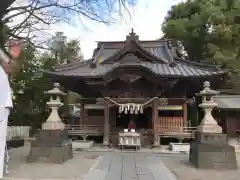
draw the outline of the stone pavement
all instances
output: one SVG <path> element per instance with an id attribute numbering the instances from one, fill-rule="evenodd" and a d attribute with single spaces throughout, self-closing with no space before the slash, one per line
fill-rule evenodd
<path id="1" fill-rule="evenodd" d="M 81 180 L 177 180 L 210 180 L 214 179 L 219 180 L 239 180 L 240 174 L 240 169 L 236 170 L 224 171 L 202 170 L 196 169 L 189 165 L 188 160 L 188 155 L 179 153 L 178 154 L 162 153 L 148 153 L 131 151 L 121 152 L 122 151 L 114 152 L 88 152 L 78 151 L 74 152 L 74 158 L 63 164 L 55 164 L 39 163 L 27 164 L 25 159 L 29 151 L 29 147 L 27 146 L 22 148 L 12 149 L 10 151 L 10 160 L 9 164 L 10 172 L 7 177 L 3 178 L 6 180 Z M 237 153 L 238 165 L 240 168 L 240 153 Z"/>
<path id="2" fill-rule="evenodd" d="M 195 168 L 191 165 L 190 164 L 188 160 L 189 159 L 188 155 L 184 154 L 178 155 L 162 155 L 161 158 L 162 162 L 177 176 L 178 180 L 239 180 L 240 174 L 240 153 L 236 153 L 237 160 L 239 169 L 235 170 L 210 170 L 204 169 L 206 170 L 201 169 L 197 169 Z"/>
<path id="3" fill-rule="evenodd" d="M 106 152 L 123 153 L 136 153 L 136 151 L 135 150 L 125 149 L 122 150 L 118 148 L 114 147 L 110 148 L 102 147 L 103 146 L 96 144 L 93 148 L 89 149 L 84 149 L 81 151 L 90 152 Z M 155 148 L 151 148 L 141 147 L 140 150 L 137 151 L 137 154 L 142 154 L 140 153 L 147 154 L 151 154 L 164 153 L 168 153 L 172 154 L 177 153 L 177 154 L 180 152 L 173 152 L 169 150 L 169 146 L 160 146 L 162 147 Z"/>
<path id="4" fill-rule="evenodd" d="M 10 149 L 9 154 L 10 155 L 9 166 L 10 173 L 3 180 L 66 180 L 64 179 L 71 180 L 82 180 L 84 176 L 91 168 L 96 162 L 98 158 L 98 154 L 94 154 L 85 152 L 74 152 L 74 158 L 70 160 L 63 164 L 59 164 L 37 163 L 26 163 L 26 157 L 29 152 L 29 146 L 14 149 Z"/>
<path id="5" fill-rule="evenodd" d="M 85 176 L 84 180 L 176 180 L 175 175 L 169 170 L 165 166 L 162 162 L 160 158 L 156 156 L 144 155 L 130 154 L 124 153 L 118 154 L 113 153 L 109 154 L 101 155 L 101 158 L 96 166 Z"/>
<path id="6" fill-rule="evenodd" d="M 10 160 L 9 165 L 10 173 L 3 179 L 6 180 L 62 180 L 66 179 L 71 180 L 176 180 L 175 176 L 165 167 L 160 159 L 160 156 L 156 154 L 144 153 L 132 151 L 126 152 L 88 152 L 78 151 L 74 152 L 74 158 L 70 160 L 63 164 L 34 163 L 30 164 L 26 163 L 25 159 L 28 154 L 29 150 L 29 146 L 20 148 L 14 149 L 9 150 Z"/>

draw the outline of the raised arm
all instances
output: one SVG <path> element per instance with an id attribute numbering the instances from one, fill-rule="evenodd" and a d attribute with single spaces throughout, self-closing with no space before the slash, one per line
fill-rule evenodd
<path id="1" fill-rule="evenodd" d="M 21 69 L 21 64 L 17 63 L 14 59 L 13 61 L 0 47 L 0 62 L 4 70 L 7 74 L 12 74 L 16 72 Z M 10 53 L 13 58 L 16 59 L 20 54 L 21 50 L 20 45 L 16 44 L 13 44 L 10 49 Z"/>

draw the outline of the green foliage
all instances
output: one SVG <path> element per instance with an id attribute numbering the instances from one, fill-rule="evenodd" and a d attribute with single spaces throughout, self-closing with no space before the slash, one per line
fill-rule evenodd
<path id="1" fill-rule="evenodd" d="M 42 62 L 42 57 L 37 58 L 36 54 L 36 50 L 30 45 L 28 45 L 22 54 L 20 58 L 24 59 L 21 71 L 11 78 L 11 86 L 13 90 L 14 100 L 14 106 L 9 120 L 10 124 L 17 125 L 30 125 L 33 127 L 38 127 L 45 118 L 45 103 L 47 99 L 44 94 L 44 91 L 51 89 L 52 84 L 49 80 L 43 73 L 44 64 Z"/>
<path id="2" fill-rule="evenodd" d="M 199 62 L 222 65 L 221 67 L 233 70 L 239 72 L 240 64 L 240 0 L 188 0 L 172 7 L 165 19 L 162 29 L 166 37 L 170 38 L 180 43 L 184 48 L 188 55 L 189 60 Z M 236 83 L 236 78 L 239 79 L 239 73 L 234 73 L 229 81 L 232 87 L 237 88 L 234 90 L 239 92 L 240 88 Z"/>
<path id="3" fill-rule="evenodd" d="M 51 89 L 52 89 L 52 83 L 48 77 L 43 72 L 50 69 L 53 65 L 63 63 L 66 58 L 67 59 L 71 58 L 79 53 L 80 47 L 76 40 L 74 40 L 67 43 L 63 47 L 59 46 L 59 49 L 54 49 L 50 48 L 50 52 L 40 52 L 35 49 L 31 44 L 28 44 L 17 61 L 23 61 L 23 63 L 21 71 L 11 78 L 11 86 L 13 90 L 14 100 L 14 107 L 8 122 L 12 125 L 29 125 L 35 129 L 41 127 L 41 124 L 46 120 L 48 113 L 46 106 L 46 102 L 50 99 L 43 93 Z M 69 97 L 63 99 L 67 104 L 70 98 L 71 103 L 75 103 L 77 98 L 80 96 L 70 93 Z M 55 57 L 55 53 L 60 55 L 61 51 L 65 52 L 64 57 L 65 59 L 59 59 L 64 56 Z"/>
<path id="4" fill-rule="evenodd" d="M 236 67 L 240 67 L 240 55 L 239 57 L 240 49 L 240 38 L 239 34 L 240 30 L 240 0 L 189 0 L 172 7 L 164 21 L 162 29 L 166 36 L 180 42 L 187 52 L 190 60 L 200 62 L 204 62 L 204 60 L 212 64 L 216 63 L 229 68 Z"/>
<path id="5" fill-rule="evenodd" d="M 56 32 L 55 36 L 52 39 L 51 38 L 49 43 L 50 53 L 54 59 L 55 59 L 57 64 L 68 63 L 69 63 L 72 61 L 79 60 L 83 60 L 83 56 L 81 52 L 80 44 L 78 40 L 75 40 L 67 41 L 67 37 L 65 36 L 64 36 L 63 32 Z"/>

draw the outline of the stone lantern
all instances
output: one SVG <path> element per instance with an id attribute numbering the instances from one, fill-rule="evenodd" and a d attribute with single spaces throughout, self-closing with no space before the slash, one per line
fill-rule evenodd
<path id="1" fill-rule="evenodd" d="M 202 103 L 198 106 L 202 108 L 204 112 L 204 116 L 202 120 L 200 125 L 198 126 L 198 130 L 199 132 L 218 133 L 222 133 L 222 128 L 218 125 L 216 121 L 213 117 L 211 113 L 213 109 L 213 108 L 217 107 L 217 105 L 212 98 L 221 92 L 213 90 L 210 87 L 210 82 L 206 81 L 205 81 L 203 86 L 204 88 L 200 93 L 196 94 L 202 97 Z"/>
<path id="2" fill-rule="evenodd" d="M 50 100 L 46 103 L 52 110 L 50 115 L 46 121 L 42 126 L 42 130 L 40 130 L 36 135 L 36 140 L 32 141 L 30 151 L 26 161 L 31 162 L 44 161 L 52 163 L 63 163 L 73 157 L 72 150 L 72 141 L 68 139 L 68 133 L 60 117 L 59 118 L 58 110 L 63 104 L 60 99 L 60 96 L 65 95 L 60 89 L 59 83 L 54 83 L 53 89 L 44 93 L 50 95 Z"/>
<path id="3" fill-rule="evenodd" d="M 54 87 L 53 89 L 46 92 L 45 93 L 45 94 L 50 95 L 50 99 L 48 103 L 47 101 L 47 104 L 51 110 L 51 114 L 50 115 L 46 121 L 42 126 L 42 129 L 45 130 L 62 130 L 66 127 L 65 126 L 60 117 L 59 118 L 58 110 L 63 104 L 61 101 L 61 96 L 66 95 L 66 94 L 61 91 L 60 88 L 60 84 L 58 83 L 54 83 Z"/>
<path id="4" fill-rule="evenodd" d="M 207 169 L 236 169 L 237 165 L 235 151 L 235 147 L 228 145 L 227 139 L 227 135 L 222 133 L 222 129 L 217 123 L 213 117 L 211 113 L 213 108 L 217 106 L 215 102 L 213 97 L 220 92 L 210 89 L 210 84 L 207 80 L 203 85 L 204 89 L 197 94 L 202 97 L 202 102 L 199 106 L 204 110 L 204 116 L 202 120 L 195 133 L 195 139 L 191 142 L 190 147 L 189 160 L 196 168 Z"/>

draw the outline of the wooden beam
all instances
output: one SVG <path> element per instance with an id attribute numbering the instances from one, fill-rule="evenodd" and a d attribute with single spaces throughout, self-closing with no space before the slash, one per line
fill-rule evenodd
<path id="1" fill-rule="evenodd" d="M 154 99 L 152 103 L 153 104 L 152 107 L 152 126 L 153 130 L 154 142 L 153 146 L 155 147 L 160 146 L 160 142 L 156 127 L 156 123 L 158 118 L 158 99 Z"/>
<path id="2" fill-rule="evenodd" d="M 80 122 L 83 122 L 81 123 L 79 124 L 82 125 L 80 124 L 86 125 L 85 118 L 85 107 L 83 106 L 85 106 L 84 102 L 81 102 L 80 109 L 81 109 L 80 112 Z"/>
<path id="3" fill-rule="evenodd" d="M 183 105 L 183 117 L 184 123 L 183 121 L 184 125 L 183 123 L 184 127 L 188 126 L 187 113 L 187 105 L 186 101 Z"/>
<path id="4" fill-rule="evenodd" d="M 110 117 L 109 108 L 109 103 L 106 99 L 105 101 L 105 105 L 104 114 L 104 130 L 103 145 L 105 146 L 109 146 L 109 140 L 110 124 L 110 119 L 109 115 Z"/>

